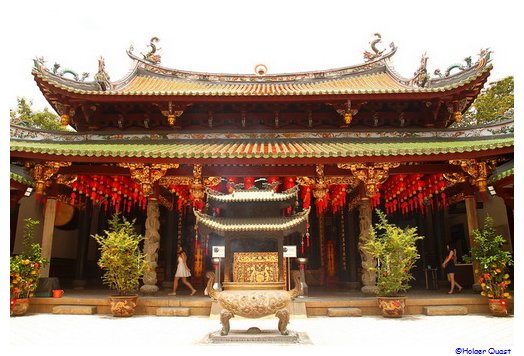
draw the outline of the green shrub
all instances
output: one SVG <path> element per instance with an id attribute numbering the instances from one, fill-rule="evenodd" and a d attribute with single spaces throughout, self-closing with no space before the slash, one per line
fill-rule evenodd
<path id="1" fill-rule="evenodd" d="M 375 267 L 371 267 L 368 269 L 377 273 L 377 294 L 380 296 L 398 296 L 400 292 L 406 292 L 410 287 L 408 282 L 414 279 L 410 271 L 414 267 L 416 260 L 420 258 L 416 248 L 416 241 L 424 237 L 417 235 L 417 228 L 407 227 L 403 229 L 395 225 L 388 222 L 385 214 L 381 211 L 377 209 L 377 214 L 379 218 L 379 222 L 375 224 L 371 230 L 370 237 L 367 243 L 363 246 L 363 250 L 367 251 L 377 262 Z"/>
<path id="2" fill-rule="evenodd" d="M 129 222 L 124 218 L 120 219 L 116 213 L 109 222 L 109 230 L 104 231 L 105 235 L 101 236 L 97 234 L 91 236 L 99 243 L 100 257 L 98 261 L 98 265 L 104 272 L 102 279 L 104 284 L 108 285 L 111 289 L 117 291 L 119 295 L 131 295 L 136 293 L 141 279 L 146 269 L 145 255 L 140 250 L 139 244 L 145 238 L 141 235 L 136 233 L 133 225 L 135 221 Z"/>

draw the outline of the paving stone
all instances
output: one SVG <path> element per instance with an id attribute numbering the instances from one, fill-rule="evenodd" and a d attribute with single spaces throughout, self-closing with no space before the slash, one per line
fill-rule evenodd
<path id="1" fill-rule="evenodd" d="M 156 314 L 158 316 L 190 316 L 190 308 L 176 307 L 162 307 L 157 309 Z"/>
<path id="2" fill-rule="evenodd" d="M 463 306 L 447 305 L 443 306 L 428 306 L 423 308 L 423 310 L 424 314 L 429 316 L 452 315 L 467 315 L 468 311 L 467 307 Z"/>
<path id="3" fill-rule="evenodd" d="M 327 315 L 330 317 L 358 317 L 362 316 L 362 310 L 359 308 L 328 308 L 327 311 Z"/>
<path id="4" fill-rule="evenodd" d="M 97 312 L 97 308 L 96 306 L 84 305 L 58 305 L 54 307 L 53 306 L 52 313 L 55 314 L 66 314 L 83 315 L 87 315 L 96 314 Z"/>

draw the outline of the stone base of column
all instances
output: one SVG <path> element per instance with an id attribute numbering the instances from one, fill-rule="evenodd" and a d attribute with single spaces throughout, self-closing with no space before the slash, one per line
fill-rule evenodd
<path id="1" fill-rule="evenodd" d="M 144 293 L 145 294 L 154 294 L 158 292 L 159 290 L 158 286 L 154 285 L 144 285 L 140 287 L 140 292 Z"/>
<path id="2" fill-rule="evenodd" d="M 87 285 L 87 280 L 83 279 L 74 279 L 72 283 L 74 291 L 75 290 L 84 290 L 86 285 Z"/>
<path id="3" fill-rule="evenodd" d="M 377 290 L 378 292 L 378 287 L 376 286 L 364 286 L 361 288 L 361 292 L 365 294 L 376 294 Z"/>

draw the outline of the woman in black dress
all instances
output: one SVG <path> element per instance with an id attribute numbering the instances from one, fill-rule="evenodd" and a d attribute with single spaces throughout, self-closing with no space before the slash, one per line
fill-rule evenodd
<path id="1" fill-rule="evenodd" d="M 447 278 L 451 285 L 450 292 L 449 290 L 448 294 L 453 294 L 455 285 L 458 289 L 458 292 L 461 292 L 463 288 L 460 284 L 455 281 L 455 263 L 456 257 L 455 246 L 448 244 L 447 247 L 448 253 L 447 257 L 442 264 L 443 269 L 447 275 Z"/>

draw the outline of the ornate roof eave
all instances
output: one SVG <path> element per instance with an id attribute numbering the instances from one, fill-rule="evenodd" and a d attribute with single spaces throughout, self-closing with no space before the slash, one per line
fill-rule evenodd
<path id="1" fill-rule="evenodd" d="M 27 171 L 26 171 L 24 167 L 22 167 L 11 164 L 10 167 L 10 180 L 14 181 L 23 185 L 33 187 L 34 185 L 34 181 Z"/>
<path id="2" fill-rule="evenodd" d="M 36 142 L 12 140 L 10 147 L 11 157 L 46 160 L 65 160 L 73 162 L 151 162 L 160 163 L 169 162 L 175 159 L 181 164 L 291 164 L 299 162 L 303 164 L 327 164 L 344 163 L 349 159 L 353 161 L 379 162 L 384 161 L 406 162 L 411 161 L 438 161 L 451 159 L 487 157 L 514 152 L 514 135 L 504 135 L 491 138 L 472 138 L 457 140 L 452 138 L 431 140 L 425 139 L 399 139 L 392 142 L 384 142 L 380 143 L 376 140 L 355 141 L 335 140 L 315 140 L 281 141 L 276 147 L 271 139 L 267 142 L 255 141 L 244 141 L 244 150 L 237 152 L 231 152 L 233 146 L 229 140 L 219 144 L 211 140 L 187 140 L 178 144 L 171 142 L 141 143 L 130 141 L 123 143 L 65 143 Z M 278 152 L 269 151 L 270 147 L 278 148 Z M 294 147 L 301 147 L 300 151 L 293 151 Z"/>
<path id="3" fill-rule="evenodd" d="M 514 160 L 511 160 L 497 167 L 488 179 L 488 184 L 495 184 L 500 181 L 508 177 L 514 176 Z"/>

